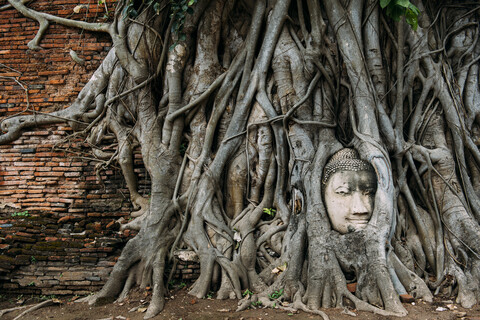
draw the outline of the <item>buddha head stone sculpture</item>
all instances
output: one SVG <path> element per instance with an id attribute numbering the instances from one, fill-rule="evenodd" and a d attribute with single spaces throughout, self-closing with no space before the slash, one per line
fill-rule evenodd
<path id="1" fill-rule="evenodd" d="M 324 201 L 331 224 L 333 229 L 342 234 L 365 228 L 371 217 L 374 206 L 374 199 L 377 187 L 376 173 L 370 163 L 359 158 L 357 151 L 353 149 L 344 148 L 333 155 L 327 163 L 324 169 L 322 182 Z"/>

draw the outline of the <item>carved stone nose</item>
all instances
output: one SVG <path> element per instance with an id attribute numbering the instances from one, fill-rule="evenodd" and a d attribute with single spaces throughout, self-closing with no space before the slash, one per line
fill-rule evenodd
<path id="1" fill-rule="evenodd" d="M 361 192 L 353 192 L 352 198 L 351 199 L 352 203 L 351 205 L 352 209 L 352 213 L 358 215 L 368 215 L 369 211 L 362 196 Z"/>

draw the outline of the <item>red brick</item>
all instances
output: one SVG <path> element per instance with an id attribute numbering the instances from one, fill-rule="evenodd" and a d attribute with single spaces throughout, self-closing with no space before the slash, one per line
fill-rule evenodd
<path id="1" fill-rule="evenodd" d="M 66 172 L 65 175 L 65 177 L 77 177 L 81 176 L 81 173 L 79 172 Z"/>
<path id="2" fill-rule="evenodd" d="M 35 189 L 30 189 L 26 191 L 27 193 L 32 194 L 39 194 L 43 193 L 43 190 Z"/>
<path id="3" fill-rule="evenodd" d="M 45 202 L 41 202 L 31 201 L 30 199 L 26 199 L 24 200 L 20 200 L 18 201 L 22 203 L 22 206 L 30 206 L 45 207 L 49 207 L 52 205 L 49 203 Z"/>
<path id="4" fill-rule="evenodd" d="M 60 177 L 64 175 L 64 172 L 53 172 L 47 171 L 49 172 L 35 172 L 34 175 L 38 177 Z"/>
<path id="5" fill-rule="evenodd" d="M 55 167 L 59 165 L 58 162 L 48 162 L 44 165 L 47 167 Z"/>
<path id="6" fill-rule="evenodd" d="M 0 176 L 8 176 L 10 175 L 15 176 L 19 175 L 19 171 L 11 170 L 13 171 L 0 171 Z"/>
<path id="7" fill-rule="evenodd" d="M 65 84 L 65 80 L 63 79 L 59 80 L 52 80 L 48 81 L 48 84 L 52 84 L 56 85 L 61 84 Z"/>
<path id="8" fill-rule="evenodd" d="M 404 303 L 410 303 L 415 302 L 415 298 L 409 294 L 401 294 L 400 297 L 401 302 Z"/>
<path id="9" fill-rule="evenodd" d="M 19 185 L 25 184 L 27 183 L 26 180 L 19 180 L 17 181 L 0 181 L 0 186 Z"/>
<path id="10" fill-rule="evenodd" d="M 35 155 L 35 156 L 40 158 L 51 157 L 63 156 L 64 154 L 65 153 L 57 152 L 37 152 Z"/>
<path id="11" fill-rule="evenodd" d="M 50 134 L 50 132 L 48 131 L 41 131 L 37 130 L 35 131 L 26 132 L 25 131 L 24 136 L 45 136 Z"/>
<path id="12" fill-rule="evenodd" d="M 67 216 L 60 218 L 57 222 L 58 224 L 63 223 L 65 223 L 71 220 L 72 220 L 76 218 L 73 216 Z"/>
<path id="13" fill-rule="evenodd" d="M 58 75 L 65 75 L 69 73 L 69 70 L 55 70 L 53 71 L 42 71 L 38 72 L 38 75 L 41 76 Z"/>
<path id="14" fill-rule="evenodd" d="M 350 293 L 355 293 L 357 285 L 357 283 L 350 283 L 346 285 L 348 286 L 347 287 L 348 291 L 352 292 Z"/>
<path id="15" fill-rule="evenodd" d="M 36 170 L 36 167 L 6 167 L 5 170 L 10 171 L 32 171 Z"/>
<path id="16" fill-rule="evenodd" d="M 13 162 L 14 166 L 19 167 L 32 167 L 39 166 L 43 166 L 46 164 L 43 162 Z"/>
<path id="17" fill-rule="evenodd" d="M 27 206 L 23 209 L 25 209 L 28 211 L 45 211 L 49 212 L 56 211 L 64 211 L 64 209 L 62 208 L 60 208 L 44 207 L 33 205 L 31 206 Z"/>
<path id="18" fill-rule="evenodd" d="M 17 232 L 16 235 L 24 237 L 33 237 L 33 234 L 31 234 L 23 232 Z"/>
<path id="19" fill-rule="evenodd" d="M 28 196 L 25 194 L 13 194 L 11 197 L 14 199 L 20 199 L 25 198 Z"/>
<path id="20" fill-rule="evenodd" d="M 44 202 L 47 200 L 44 198 L 29 198 L 27 199 L 18 201 L 21 202 L 33 202 L 31 203 L 36 202 Z"/>

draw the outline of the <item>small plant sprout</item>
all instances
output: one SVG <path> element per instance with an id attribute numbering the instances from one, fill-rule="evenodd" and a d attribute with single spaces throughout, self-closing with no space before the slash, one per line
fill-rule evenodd
<path id="1" fill-rule="evenodd" d="M 282 289 L 274 291 L 273 293 L 269 295 L 269 297 L 271 300 L 275 300 L 281 297 L 282 296 L 284 291 L 283 288 Z"/>
<path id="2" fill-rule="evenodd" d="M 254 293 L 248 289 L 247 289 L 243 292 L 242 296 L 244 297 L 246 296 L 251 297 Z"/>
<path id="3" fill-rule="evenodd" d="M 276 209 L 272 208 L 263 208 L 263 213 L 265 213 L 272 217 L 274 217 L 276 213 Z"/>
<path id="4" fill-rule="evenodd" d="M 24 211 L 20 212 L 15 212 L 11 214 L 11 217 L 18 217 L 16 216 L 23 217 L 28 217 L 29 215 L 28 211 Z"/>
<path id="5" fill-rule="evenodd" d="M 420 10 L 408 0 L 381 0 L 380 3 L 381 8 L 386 10 L 386 15 L 398 22 L 402 16 L 405 16 L 406 21 L 411 27 L 415 32 L 418 27 L 418 17 L 420 14 Z"/>
<path id="6" fill-rule="evenodd" d="M 251 302 L 251 305 L 254 307 L 258 307 L 262 306 L 262 302 L 260 301 L 254 301 L 256 302 Z"/>

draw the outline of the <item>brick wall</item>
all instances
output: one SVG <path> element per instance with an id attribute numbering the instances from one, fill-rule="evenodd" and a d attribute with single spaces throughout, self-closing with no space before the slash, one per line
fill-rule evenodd
<path id="1" fill-rule="evenodd" d="M 114 167 L 96 172 L 95 166 L 99 163 L 90 159 L 87 148 L 80 139 L 65 142 L 65 138 L 73 133 L 70 127 L 62 125 L 42 127 L 26 132 L 16 141 L 8 145 L 0 146 L 0 292 L 51 294 L 85 294 L 99 289 L 105 281 L 126 241 L 134 235 L 131 231 L 119 232 L 118 225 L 113 222 L 121 217 L 128 217 L 131 207 L 125 182 L 118 169 Z M 40 45 L 45 49 L 38 51 L 29 50 L 27 44 L 35 35 L 38 29 L 38 23 L 22 16 L 13 9 L 0 11 L 0 118 L 35 109 L 42 112 L 49 112 L 67 107 L 71 104 L 106 55 L 111 45 L 109 35 L 87 32 L 52 24 Z M 72 10 L 82 1 L 74 0 L 37 0 L 30 7 L 55 15 L 93 22 L 104 21 L 105 15 L 112 14 L 114 1 L 107 1 L 108 11 L 96 1 L 91 1 L 88 11 L 84 8 L 77 14 Z M 149 193 L 149 181 L 142 164 L 140 154 L 136 154 L 135 165 L 142 192 Z M 180 261 L 179 273 L 187 279 L 196 277 L 198 265 Z M 84 65 L 75 64 L 69 53 L 72 48 L 85 61 Z M 0 8 L 7 4 L 7 0 L 0 0 Z"/>

